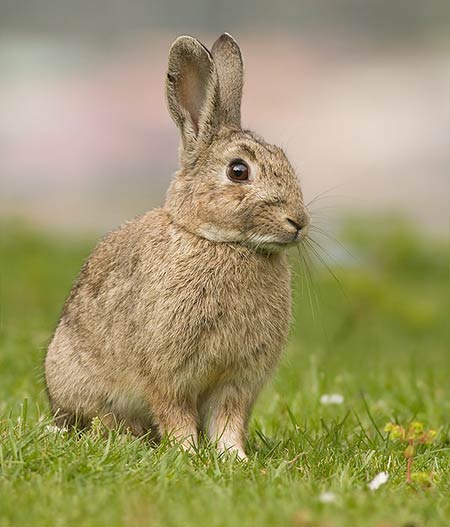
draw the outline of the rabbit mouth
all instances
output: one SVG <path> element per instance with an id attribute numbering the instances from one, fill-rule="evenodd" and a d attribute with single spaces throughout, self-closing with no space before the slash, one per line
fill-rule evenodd
<path id="1" fill-rule="evenodd" d="M 269 252 L 278 252 L 282 250 L 285 250 L 298 245 L 303 240 L 303 236 L 299 233 L 289 234 L 288 236 L 278 237 L 271 235 L 250 235 L 244 242 L 244 244 L 258 251 Z"/>
<path id="2" fill-rule="evenodd" d="M 198 232 L 200 236 L 212 242 L 227 243 L 236 243 L 244 245 L 255 250 L 260 250 L 264 252 L 277 252 L 297 245 L 302 242 L 305 234 L 303 231 L 290 232 L 286 232 L 274 234 L 257 232 L 246 233 L 238 230 L 229 230 L 221 229 L 212 225 L 203 225 Z"/>

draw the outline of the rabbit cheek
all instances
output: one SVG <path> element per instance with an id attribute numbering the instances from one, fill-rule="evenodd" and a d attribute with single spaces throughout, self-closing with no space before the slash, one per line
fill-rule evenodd
<path id="1" fill-rule="evenodd" d="M 208 240 L 216 242 L 241 242 L 244 238 L 242 234 L 248 221 L 248 212 L 239 210 L 239 201 L 234 196 L 225 201 L 218 198 L 214 200 L 202 209 L 199 213 L 200 224 L 198 230 L 200 235 Z"/>

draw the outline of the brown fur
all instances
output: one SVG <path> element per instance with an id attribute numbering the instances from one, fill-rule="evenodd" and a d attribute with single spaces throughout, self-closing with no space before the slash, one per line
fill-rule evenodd
<path id="1" fill-rule="evenodd" d="M 167 94 L 169 110 L 182 135 L 181 168 L 170 185 L 165 205 L 128 223 L 102 240 L 84 265 L 68 299 L 46 357 L 46 377 L 51 404 L 58 423 L 88 423 L 96 415 L 113 425 L 121 421 L 137 435 L 153 430 L 157 436 L 169 433 L 187 447 L 196 443 L 198 431 L 203 429 L 222 451 L 234 448 L 242 458 L 249 415 L 258 393 L 275 368 L 287 337 L 290 316 L 290 273 L 284 249 L 300 241 L 310 221 L 294 171 L 282 151 L 240 128 L 240 101 L 242 90 L 242 58 L 236 42 L 226 33 L 215 43 L 212 55 L 193 37 L 179 37 L 170 49 Z M 244 159 L 250 167 L 250 181 L 234 183 L 226 178 L 226 165 L 235 158 Z M 299 234 L 288 218 L 303 227 Z"/>

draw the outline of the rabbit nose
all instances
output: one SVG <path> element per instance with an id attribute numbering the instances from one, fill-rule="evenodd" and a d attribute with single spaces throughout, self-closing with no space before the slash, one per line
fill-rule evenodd
<path id="1" fill-rule="evenodd" d="M 301 231 L 305 226 L 307 222 L 299 223 L 296 221 L 290 218 L 286 218 L 287 222 L 291 224 L 297 231 Z"/>
<path id="2" fill-rule="evenodd" d="M 302 228 L 302 226 L 295 221 L 290 218 L 287 218 L 287 222 L 291 224 L 297 231 L 300 231 Z"/>
<path id="3" fill-rule="evenodd" d="M 296 232 L 295 237 L 298 237 L 301 231 L 303 231 L 302 234 L 304 234 L 307 229 L 309 222 L 308 217 L 305 216 L 300 219 L 293 220 L 292 218 L 286 218 L 286 220 L 290 225 L 296 229 Z"/>

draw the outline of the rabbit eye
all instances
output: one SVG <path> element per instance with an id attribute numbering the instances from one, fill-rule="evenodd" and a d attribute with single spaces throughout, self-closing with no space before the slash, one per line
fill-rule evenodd
<path id="1" fill-rule="evenodd" d="M 235 181 L 244 181 L 248 180 L 250 171 L 248 165 L 244 161 L 240 159 L 236 159 L 231 162 L 227 168 L 227 175 L 230 180 Z"/>

